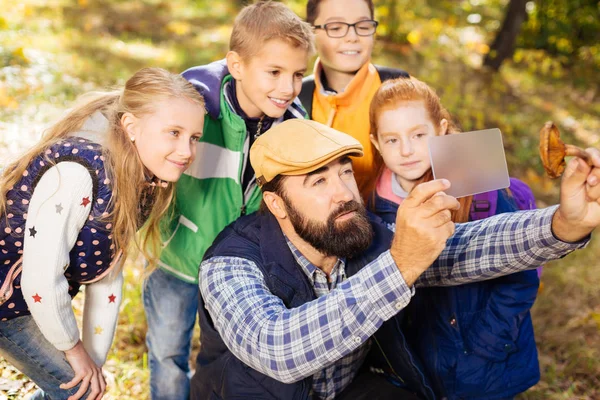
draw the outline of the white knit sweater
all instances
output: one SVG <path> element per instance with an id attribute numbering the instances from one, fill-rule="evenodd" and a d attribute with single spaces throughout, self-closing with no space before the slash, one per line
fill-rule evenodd
<path id="1" fill-rule="evenodd" d="M 80 337 L 68 292 L 69 285 L 63 273 L 69 263 L 69 253 L 74 246 L 79 233 L 88 218 L 90 206 L 82 206 L 81 199 L 85 197 L 92 198 L 92 179 L 85 167 L 75 162 L 61 162 L 51 168 L 43 174 L 32 195 L 28 211 L 23 248 L 23 266 L 21 282 L 23 294 L 33 318 L 43 334 L 58 350 L 65 351 L 70 349 L 76 344 Z M 97 365 L 101 366 L 105 361 L 113 339 L 121 299 L 122 277 L 121 272 L 111 272 L 99 281 L 86 286 L 83 322 L 83 342 L 84 346 Z M 120 267 L 112 270 L 120 271 Z"/>

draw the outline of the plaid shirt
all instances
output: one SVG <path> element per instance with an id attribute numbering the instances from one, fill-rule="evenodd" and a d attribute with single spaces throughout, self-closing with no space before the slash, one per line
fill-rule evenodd
<path id="1" fill-rule="evenodd" d="M 331 282 L 293 246 L 289 246 L 298 263 L 314 284 L 317 299 L 294 309 L 287 309 L 282 301 L 270 292 L 258 267 L 250 260 L 234 257 L 214 257 L 202 263 L 200 274 L 200 289 L 215 326 L 227 346 L 236 357 L 259 372 L 285 383 L 291 383 L 313 375 L 313 391 L 316 398 L 332 399 L 350 383 L 364 360 L 367 350 L 368 339 L 380 326 L 408 304 L 415 289 L 408 287 L 388 250 L 349 279 L 345 279 L 344 260 L 339 260 L 334 269 Z M 564 243 L 555 238 L 551 231 L 551 222 L 556 206 L 545 209 L 505 214 L 465 224 L 457 224 L 456 231 L 434 264 L 420 276 L 415 286 L 442 286 L 457 285 L 492 278 L 526 269 L 532 269 L 587 245 L 587 240 L 577 243 Z"/>
<path id="2" fill-rule="evenodd" d="M 314 398 L 318 398 L 329 399 L 340 393 L 353 379 L 365 358 L 370 346 L 370 341 L 366 341 L 364 345 L 359 347 L 355 350 L 334 363 L 315 373 L 313 377 L 312 393 Z M 317 298 L 328 294 L 346 279 L 345 268 L 345 260 L 339 259 L 332 269 L 328 278 L 324 272 L 309 261 L 286 236 L 287 243 L 294 257 L 304 273 L 306 274 L 314 289 L 315 294 Z M 411 295 L 414 294 L 414 288 Z"/>

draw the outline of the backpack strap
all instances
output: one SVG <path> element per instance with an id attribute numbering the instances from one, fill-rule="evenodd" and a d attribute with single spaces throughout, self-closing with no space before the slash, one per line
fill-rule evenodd
<path id="1" fill-rule="evenodd" d="M 301 93 L 298 96 L 309 117 L 312 118 L 313 97 L 316 86 L 313 74 L 303 78 Z M 374 65 L 382 82 L 393 79 L 400 78 L 408 78 L 411 76 L 405 71 L 400 69 L 376 65 Z"/>
<path id="2" fill-rule="evenodd" d="M 536 209 L 535 197 L 527 184 L 515 178 L 510 178 L 510 185 L 508 189 L 503 189 L 495 191 L 478 194 L 473 197 L 470 213 L 470 220 L 472 221 L 507 212 Z M 537 267 L 537 276 L 540 277 L 544 266 Z"/>
<path id="3" fill-rule="evenodd" d="M 316 87 L 314 79 L 314 75 L 309 75 L 303 79 L 301 91 L 298 96 L 303 106 L 307 112 L 309 119 L 312 119 L 312 112 L 314 91 Z"/>
<path id="4" fill-rule="evenodd" d="M 487 218 L 496 214 L 497 209 L 498 195 L 498 191 L 492 191 L 477 194 L 473 196 L 470 213 L 470 219 L 473 221 Z"/>
<path id="5" fill-rule="evenodd" d="M 529 210 L 536 209 L 535 198 L 529 186 L 520 180 L 515 178 L 510 178 L 510 185 L 508 189 L 500 191 L 494 191 L 482 193 L 473 196 L 473 200 L 470 212 L 471 220 L 476 220 L 486 218 L 501 213 L 519 210 Z"/>
<path id="6" fill-rule="evenodd" d="M 537 208 L 534 195 L 530 187 L 525 183 L 518 179 L 514 178 L 510 178 L 510 183 L 509 190 L 512 198 L 516 206 L 520 210 L 532 210 Z M 537 272 L 538 278 L 540 278 L 543 270 L 543 266 L 537 267 Z"/>
<path id="7" fill-rule="evenodd" d="M 382 82 L 398 78 L 410 78 L 409 73 L 405 71 L 400 69 L 383 66 L 375 65 L 375 67 L 379 75 Z"/>

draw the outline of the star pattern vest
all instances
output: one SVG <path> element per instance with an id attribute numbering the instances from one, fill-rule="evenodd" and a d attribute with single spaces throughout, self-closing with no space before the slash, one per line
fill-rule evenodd
<path id="1" fill-rule="evenodd" d="M 70 250 L 69 264 L 65 265 L 65 276 L 69 283 L 69 294 L 73 297 L 78 291 L 81 284 L 97 281 L 106 275 L 119 258 L 112 240 L 111 230 L 112 224 L 108 217 L 111 210 L 109 204 L 112 193 L 110 179 L 106 176 L 102 147 L 98 144 L 82 138 L 73 136 L 58 141 L 32 160 L 20 180 L 6 193 L 7 203 L 5 212 L 0 219 L 0 320 L 4 321 L 20 316 L 30 314 L 22 293 L 20 284 L 22 266 L 23 244 L 25 235 L 35 237 L 35 226 L 27 233 L 25 228 L 29 202 L 36 186 L 44 173 L 58 163 L 67 161 L 80 163 L 89 171 L 93 184 L 93 194 L 91 198 L 85 197 L 77 200 L 83 208 L 91 204 L 88 218 L 78 235 L 74 248 Z M 61 214 L 62 204 L 55 204 L 55 212 Z"/>

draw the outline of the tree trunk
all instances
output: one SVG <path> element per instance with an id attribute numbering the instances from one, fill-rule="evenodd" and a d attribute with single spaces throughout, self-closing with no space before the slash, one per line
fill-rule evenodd
<path id="1" fill-rule="evenodd" d="M 252 0 L 235 0 L 234 2 L 236 6 L 237 9 L 240 10 L 247 5 L 251 4 L 252 2 Z"/>
<path id="2" fill-rule="evenodd" d="M 521 29 L 521 27 L 527 16 L 526 7 L 527 0 L 510 0 L 505 18 L 501 27 L 484 61 L 484 65 L 488 66 L 497 71 L 505 59 L 513 56 L 516 44 L 516 40 Z"/>
<path id="3" fill-rule="evenodd" d="M 387 36 L 391 41 L 396 42 L 398 38 L 399 21 L 398 12 L 398 8 L 396 5 L 396 0 L 389 0 L 387 5 L 389 12 L 387 20 L 387 24 L 389 31 Z"/>

